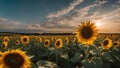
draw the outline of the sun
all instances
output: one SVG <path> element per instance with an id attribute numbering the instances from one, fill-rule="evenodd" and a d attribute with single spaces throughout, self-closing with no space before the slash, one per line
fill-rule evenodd
<path id="1" fill-rule="evenodd" d="M 96 21 L 95 24 L 98 28 L 99 27 L 101 26 L 101 22 L 100 21 Z"/>

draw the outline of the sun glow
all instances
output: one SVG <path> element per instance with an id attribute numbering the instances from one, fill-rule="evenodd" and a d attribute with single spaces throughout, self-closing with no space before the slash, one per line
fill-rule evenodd
<path id="1" fill-rule="evenodd" d="M 101 22 L 100 21 L 96 21 L 95 24 L 98 28 L 99 27 L 101 26 Z"/>

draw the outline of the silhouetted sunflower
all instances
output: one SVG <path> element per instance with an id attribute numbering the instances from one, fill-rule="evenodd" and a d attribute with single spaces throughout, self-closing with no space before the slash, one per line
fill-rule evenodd
<path id="1" fill-rule="evenodd" d="M 50 45 L 50 39 L 49 41 L 48 39 L 44 41 L 44 47 L 48 48 Z"/>
<path id="2" fill-rule="evenodd" d="M 104 39 L 106 40 L 103 40 L 102 44 L 102 48 L 105 49 L 110 49 L 112 46 L 112 40 L 108 38 Z"/>
<path id="3" fill-rule="evenodd" d="M 0 68 L 30 68 L 31 67 L 31 63 L 27 56 L 26 56 L 25 52 L 22 51 L 18 49 L 16 50 L 10 50 L 2 53 L 0 59 Z"/>
<path id="4" fill-rule="evenodd" d="M 93 44 L 94 40 L 96 40 L 98 34 L 97 30 L 98 31 L 96 28 L 95 24 L 90 22 L 91 21 L 86 21 L 88 22 L 81 22 L 81 24 L 80 24 L 78 29 L 77 30 L 76 35 L 78 39 L 78 42 L 82 42 L 84 44 Z"/>
<path id="5" fill-rule="evenodd" d="M 54 43 L 55 48 L 58 49 L 62 47 L 63 45 L 62 41 L 63 40 L 59 39 L 55 41 L 57 42 Z"/>
<path id="6" fill-rule="evenodd" d="M 30 42 L 30 38 L 27 36 L 22 36 L 20 39 L 22 44 L 28 44 Z"/>

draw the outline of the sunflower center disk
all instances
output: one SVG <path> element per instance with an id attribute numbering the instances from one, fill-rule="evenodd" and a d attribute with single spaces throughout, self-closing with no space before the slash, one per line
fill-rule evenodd
<path id="1" fill-rule="evenodd" d="M 5 44 L 3 44 L 3 48 L 5 48 Z"/>
<path id="2" fill-rule="evenodd" d="M 57 41 L 56 44 L 58 47 L 60 45 L 60 41 Z"/>
<path id="3" fill-rule="evenodd" d="M 9 40 L 5 39 L 5 43 L 6 42 Z"/>
<path id="4" fill-rule="evenodd" d="M 23 57 L 21 55 L 17 54 L 9 54 L 8 56 L 7 54 L 4 61 L 7 66 L 11 68 L 19 68 L 23 65 L 24 61 Z"/>
<path id="5" fill-rule="evenodd" d="M 103 43 L 104 47 L 105 46 L 108 44 L 108 40 L 105 40 Z"/>
<path id="6" fill-rule="evenodd" d="M 24 38 L 23 41 L 26 42 L 27 42 L 27 38 Z"/>
<path id="7" fill-rule="evenodd" d="M 91 27 L 84 27 L 81 31 L 81 33 L 82 37 L 86 39 L 90 38 L 93 34 L 93 31 Z"/>
<path id="8" fill-rule="evenodd" d="M 18 42 L 19 41 L 15 42 L 18 43 Z"/>
<path id="9" fill-rule="evenodd" d="M 48 45 L 48 41 L 47 42 L 46 40 L 45 45 Z"/>

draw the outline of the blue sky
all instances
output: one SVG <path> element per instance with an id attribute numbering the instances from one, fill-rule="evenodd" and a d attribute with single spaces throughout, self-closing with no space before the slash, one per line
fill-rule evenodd
<path id="1" fill-rule="evenodd" d="M 38 33 L 45 32 L 75 32 L 76 29 L 80 23 L 80 22 L 90 20 L 95 23 L 98 26 L 99 32 L 120 32 L 120 19 L 120 0 L 0 0 L 0 32 L 40 32 Z M 108 25 L 108 27 L 105 26 Z M 110 29 L 113 28 L 115 29 Z"/>

